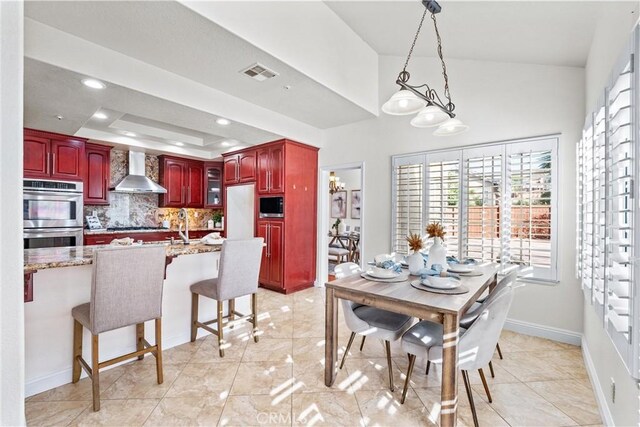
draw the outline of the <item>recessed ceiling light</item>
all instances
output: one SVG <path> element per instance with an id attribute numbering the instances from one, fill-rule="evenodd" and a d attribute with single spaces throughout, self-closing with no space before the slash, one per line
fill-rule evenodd
<path id="1" fill-rule="evenodd" d="M 228 141 L 222 141 L 221 144 L 221 146 L 227 147 L 231 145 Z"/>
<path id="2" fill-rule="evenodd" d="M 105 113 L 101 112 L 97 112 L 93 115 L 93 119 L 94 118 L 102 120 L 107 119 L 108 117 Z"/>
<path id="3" fill-rule="evenodd" d="M 63 120 L 64 118 L 64 116 L 60 115 L 56 115 L 55 117 L 59 120 Z"/>
<path id="4" fill-rule="evenodd" d="M 184 146 L 184 143 L 180 142 L 175 142 L 175 145 L 180 146 Z"/>
<path id="5" fill-rule="evenodd" d="M 134 137 L 138 135 L 134 133 L 129 131 L 124 131 L 123 134 L 130 137 Z"/>
<path id="6" fill-rule="evenodd" d="M 230 121 L 224 118 L 218 118 L 216 121 L 216 123 L 220 125 L 225 126 L 230 124 Z"/>
<path id="7" fill-rule="evenodd" d="M 94 79 L 84 79 L 83 78 L 82 83 L 86 86 L 93 89 L 102 89 L 106 88 L 106 85 L 102 82 L 98 80 Z"/>

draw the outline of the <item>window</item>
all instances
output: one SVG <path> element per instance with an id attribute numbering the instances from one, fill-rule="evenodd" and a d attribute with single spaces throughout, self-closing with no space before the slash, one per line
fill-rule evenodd
<path id="1" fill-rule="evenodd" d="M 442 150 L 407 156 L 394 156 L 393 161 L 393 226 L 392 247 L 395 252 L 406 254 L 408 250 L 405 238 L 409 231 L 425 233 L 426 224 L 433 222 L 440 222 L 446 230 L 445 243 L 449 255 L 485 262 L 498 262 L 505 266 L 519 266 L 521 277 L 537 280 L 555 281 L 557 277 L 555 225 L 556 213 L 556 154 L 558 138 L 554 136 L 501 143 L 459 148 L 455 150 Z"/>

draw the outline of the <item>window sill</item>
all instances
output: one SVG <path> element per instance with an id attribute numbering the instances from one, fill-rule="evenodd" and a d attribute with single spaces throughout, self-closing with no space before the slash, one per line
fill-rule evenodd
<path id="1" fill-rule="evenodd" d="M 547 279 L 542 279 L 527 277 L 518 277 L 516 282 L 528 283 L 549 286 L 555 286 L 561 283 L 557 280 Z"/>

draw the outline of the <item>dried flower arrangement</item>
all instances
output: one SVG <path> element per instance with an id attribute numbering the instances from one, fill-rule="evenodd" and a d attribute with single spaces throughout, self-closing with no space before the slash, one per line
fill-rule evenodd
<path id="1" fill-rule="evenodd" d="M 426 228 L 427 233 L 430 238 L 434 237 L 438 237 L 442 239 L 443 239 L 446 233 L 444 229 L 440 223 L 434 222 L 435 223 L 430 223 Z"/>
<path id="2" fill-rule="evenodd" d="M 409 232 L 409 235 L 405 238 L 408 243 L 409 247 L 413 252 L 417 252 L 424 248 L 422 237 L 418 234 Z"/>

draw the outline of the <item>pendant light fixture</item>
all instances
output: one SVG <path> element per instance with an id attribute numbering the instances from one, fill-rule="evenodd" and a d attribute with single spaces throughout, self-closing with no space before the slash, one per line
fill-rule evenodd
<path id="1" fill-rule="evenodd" d="M 460 120 L 456 119 L 454 114 L 455 106 L 451 99 L 446 65 L 443 58 L 441 39 L 438 29 L 435 15 L 441 11 L 440 5 L 434 0 L 421 0 L 425 10 L 423 14 L 403 68 L 395 82 L 400 86 L 400 90 L 392 95 L 390 99 L 382 106 L 382 111 L 391 115 L 405 115 L 419 113 L 410 121 L 413 126 L 423 128 L 439 126 L 434 135 L 441 136 L 458 134 L 468 130 L 468 126 L 463 124 Z M 410 73 L 406 70 L 427 13 L 430 12 L 434 27 L 437 40 L 437 50 L 442 66 L 442 72 L 444 79 L 444 95 L 447 102 L 443 102 L 437 92 L 427 84 L 417 85 L 409 85 Z"/>

